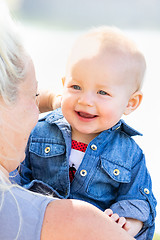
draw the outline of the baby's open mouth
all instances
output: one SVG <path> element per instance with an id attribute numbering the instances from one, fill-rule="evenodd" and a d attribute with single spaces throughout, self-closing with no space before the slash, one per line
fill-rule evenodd
<path id="1" fill-rule="evenodd" d="M 82 112 L 77 112 L 78 115 L 84 118 L 93 118 L 97 117 L 97 115 L 93 115 L 88 113 Z"/>

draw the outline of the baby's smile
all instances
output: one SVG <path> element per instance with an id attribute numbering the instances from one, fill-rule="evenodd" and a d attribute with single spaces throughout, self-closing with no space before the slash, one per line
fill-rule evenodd
<path id="1" fill-rule="evenodd" d="M 77 112 L 76 110 L 76 112 L 79 116 L 84 118 L 91 119 L 97 117 L 97 115 L 90 114 L 85 112 Z"/>

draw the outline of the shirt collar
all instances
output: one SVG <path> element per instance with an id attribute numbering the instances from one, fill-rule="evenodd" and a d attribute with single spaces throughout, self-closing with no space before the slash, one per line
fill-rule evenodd
<path id="1" fill-rule="evenodd" d="M 130 136 L 134 136 L 138 135 L 142 136 L 142 134 L 138 131 L 134 129 L 127 124 L 125 122 L 122 118 L 119 122 L 109 129 L 106 131 L 116 131 L 118 130 L 123 132 Z M 64 120 L 67 124 L 67 122 L 64 118 L 62 113 L 61 108 L 59 108 L 57 109 L 40 119 L 39 121 L 46 120 L 49 124 L 53 124 L 56 121 L 63 118 L 64 119 L 63 122 Z"/>
<path id="2" fill-rule="evenodd" d="M 121 120 L 109 130 L 113 131 L 117 131 L 118 130 L 123 132 L 130 136 L 134 136 L 138 135 L 142 136 L 142 134 L 138 131 L 134 129 L 124 122 L 125 121 L 121 119 Z"/>

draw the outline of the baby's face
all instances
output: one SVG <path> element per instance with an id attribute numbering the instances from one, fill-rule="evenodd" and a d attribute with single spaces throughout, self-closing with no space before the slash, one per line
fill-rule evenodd
<path id="1" fill-rule="evenodd" d="M 130 75 L 124 67 L 125 64 L 124 59 L 117 55 L 110 53 L 104 53 L 96 51 L 96 52 L 88 54 L 86 49 L 86 56 L 81 54 L 75 58 L 72 59 L 68 69 L 64 85 L 64 90 L 62 100 L 62 110 L 65 117 L 72 127 L 72 132 L 73 136 L 81 136 L 86 135 L 90 136 L 89 140 L 91 140 L 101 132 L 112 127 L 118 122 L 125 111 L 126 108 L 131 95 L 134 91 L 131 85 L 126 82 Z"/>

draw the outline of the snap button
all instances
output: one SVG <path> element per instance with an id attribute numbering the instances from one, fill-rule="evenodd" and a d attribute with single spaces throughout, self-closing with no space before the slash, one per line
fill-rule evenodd
<path id="1" fill-rule="evenodd" d="M 96 149 L 97 151 L 97 146 L 94 144 L 92 144 L 91 147 L 91 149 L 95 151 Z"/>
<path id="2" fill-rule="evenodd" d="M 145 187 L 144 191 L 147 195 L 148 194 L 151 192 L 146 188 Z"/>
<path id="3" fill-rule="evenodd" d="M 118 169 L 114 169 L 113 173 L 116 177 L 117 176 L 121 173 L 120 172 Z"/>
<path id="4" fill-rule="evenodd" d="M 49 153 L 50 151 L 50 147 L 46 147 L 45 149 L 45 153 Z"/>
<path id="5" fill-rule="evenodd" d="M 87 175 L 87 171 L 83 169 L 83 170 L 80 171 L 80 175 L 84 177 L 85 176 Z"/>

